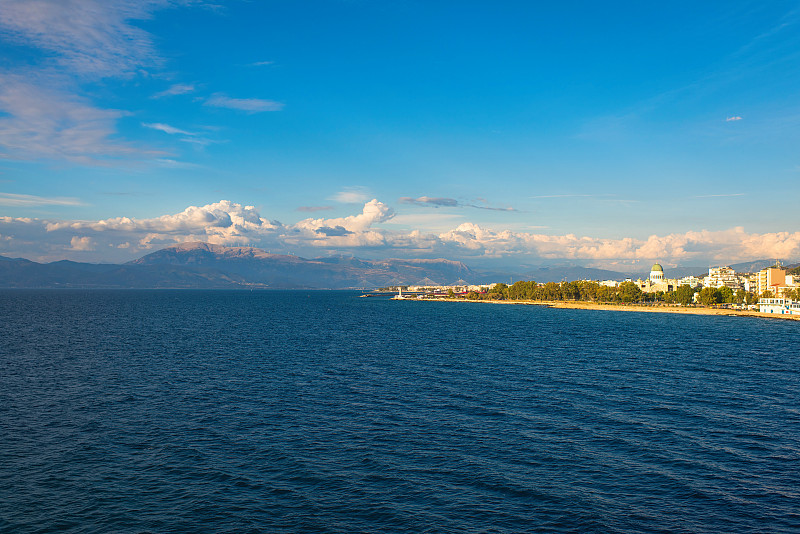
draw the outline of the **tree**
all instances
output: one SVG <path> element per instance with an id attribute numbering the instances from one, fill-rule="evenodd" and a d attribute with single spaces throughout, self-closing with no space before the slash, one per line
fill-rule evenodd
<path id="1" fill-rule="evenodd" d="M 717 290 L 719 302 L 726 303 L 732 303 L 734 299 L 734 295 L 732 289 L 726 286 L 723 286 Z"/>
<path id="2" fill-rule="evenodd" d="M 702 304 L 706 306 L 710 306 L 722 302 L 722 296 L 716 288 L 710 287 L 705 287 L 699 292 L 698 297 L 698 301 Z"/>
<path id="3" fill-rule="evenodd" d="M 619 287 L 619 292 L 620 298 L 624 303 L 639 302 L 642 300 L 642 292 L 640 288 L 633 282 L 623 282 Z"/>
<path id="4" fill-rule="evenodd" d="M 675 292 L 674 298 L 675 302 L 677 302 L 685 306 L 691 304 L 694 300 L 695 288 L 691 287 L 685 284 L 678 287 L 678 288 Z"/>

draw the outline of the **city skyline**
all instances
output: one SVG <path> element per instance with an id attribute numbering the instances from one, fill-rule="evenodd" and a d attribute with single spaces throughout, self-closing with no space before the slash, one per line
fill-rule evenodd
<path id="1" fill-rule="evenodd" d="M 795 2 L 676 3 L 668 6 L 504 3 L 490 7 L 476 2 L 258 2 L 1 0 L 0 19 L 0 254 L 38 260 L 125 261 L 184 240 L 243 245 L 311 257 L 340 254 L 369 258 L 442 257 L 479 265 L 567 261 L 621 270 L 658 261 L 666 265 L 712 265 L 770 258 L 800 259 L 800 174 L 799 33 L 800 9 Z"/>

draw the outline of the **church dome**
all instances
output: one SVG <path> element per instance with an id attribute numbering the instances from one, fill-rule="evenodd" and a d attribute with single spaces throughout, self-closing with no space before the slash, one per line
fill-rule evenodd
<path id="1" fill-rule="evenodd" d="M 663 269 L 661 265 L 656 263 L 656 264 L 653 265 L 651 269 L 651 272 L 663 272 Z"/>

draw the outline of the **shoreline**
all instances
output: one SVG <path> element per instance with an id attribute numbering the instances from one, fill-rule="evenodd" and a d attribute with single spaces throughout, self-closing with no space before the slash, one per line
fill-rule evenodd
<path id="1" fill-rule="evenodd" d="M 402 299 L 406 300 L 448 302 L 470 302 L 494 304 L 542 306 L 561 309 L 579 309 L 586 310 L 661 313 L 748 317 L 792 320 L 800 321 L 800 315 L 776 314 L 766 313 L 750 310 L 739 310 L 719 308 L 704 308 L 669 306 L 647 306 L 631 304 L 607 304 L 579 301 L 559 301 L 479 300 L 438 298 L 434 299 Z"/>

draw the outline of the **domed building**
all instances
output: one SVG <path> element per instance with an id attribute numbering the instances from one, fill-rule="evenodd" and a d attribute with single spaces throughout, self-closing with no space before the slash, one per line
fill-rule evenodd
<path id="1" fill-rule="evenodd" d="M 666 279 L 663 267 L 658 263 L 654 263 L 651 268 L 650 273 L 648 278 L 644 280 L 638 279 L 637 284 L 642 291 L 646 293 L 667 292 L 674 291 L 678 286 L 678 280 Z"/>
<path id="2" fill-rule="evenodd" d="M 652 266 L 650 274 L 649 279 L 652 284 L 658 284 L 664 282 L 664 272 L 662 266 L 657 263 Z"/>

